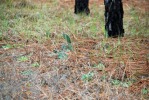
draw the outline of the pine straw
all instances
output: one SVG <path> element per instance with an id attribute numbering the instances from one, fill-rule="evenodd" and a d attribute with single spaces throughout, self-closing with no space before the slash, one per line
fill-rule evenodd
<path id="1" fill-rule="evenodd" d="M 58 59 L 57 55 L 52 52 L 55 50 L 60 50 L 61 45 L 63 40 L 59 40 L 55 45 L 53 42 L 55 40 L 50 40 L 43 44 L 34 43 L 28 44 L 22 48 L 14 48 L 6 50 L 1 49 L 1 71 L 0 75 L 1 75 L 0 81 L 1 87 L 2 92 L 1 93 L 0 98 L 27 99 L 40 99 L 38 100 L 46 99 L 50 100 L 55 99 L 53 100 L 68 99 L 76 99 L 80 100 L 85 99 L 85 100 L 92 99 L 135 99 L 140 98 L 140 95 L 136 96 L 136 97 L 131 94 L 137 94 L 136 92 L 140 93 L 140 92 L 143 87 L 147 87 L 149 79 L 147 78 L 149 74 L 149 68 L 148 63 L 147 54 L 149 54 L 148 48 L 149 46 L 149 42 L 147 38 L 142 38 L 138 39 L 127 37 L 120 39 L 121 43 L 117 47 L 115 45 L 119 39 L 110 39 L 106 40 L 104 45 L 102 45 L 103 40 L 96 40 L 88 38 L 81 38 L 73 39 L 73 43 L 74 51 L 70 52 L 67 52 L 68 58 L 62 60 Z M 128 92 L 127 88 L 119 87 L 115 87 L 110 84 L 110 79 L 115 79 L 124 80 L 127 78 L 133 78 L 134 76 L 139 82 L 134 84 L 130 87 Z M 91 81 L 86 83 L 81 80 L 82 75 L 89 72 L 94 72 L 95 75 Z M 103 72 L 97 68 L 91 67 L 100 63 L 103 63 L 106 67 Z M 28 56 L 30 60 L 23 62 L 17 61 L 17 58 L 21 56 Z M 105 44 L 110 46 L 114 47 L 108 55 L 104 49 Z M 20 73 L 27 70 L 31 70 L 33 74 L 27 75 L 23 75 Z M 38 67 L 32 67 L 31 64 L 37 62 L 41 65 Z M 103 75 L 107 75 L 107 79 L 103 81 L 102 78 Z"/>
<path id="2" fill-rule="evenodd" d="M 141 88 L 149 88 L 149 79 L 143 79 L 133 84 L 129 89 L 129 91 L 133 93 L 138 94 L 142 91 L 139 91 L 143 89 Z M 146 93 L 146 97 L 149 96 L 149 92 L 147 95 Z M 136 93 L 136 91 L 137 91 L 137 92 Z"/>
<path id="3" fill-rule="evenodd" d="M 37 43 L 33 39 L 31 42 L 27 40 L 23 40 L 22 36 L 12 36 L 8 34 L 6 37 L 10 36 L 11 44 L 24 42 L 26 45 L 23 47 L 13 48 L 6 50 L 2 49 L 2 46 L 8 43 L 10 41 L 1 41 L 0 46 L 0 98 L 11 100 L 11 99 L 16 100 L 20 99 L 23 100 L 53 100 L 61 100 L 66 99 L 71 100 L 75 99 L 80 100 L 88 100 L 92 99 L 101 100 L 135 100 L 140 100 L 140 98 L 149 98 L 149 94 L 145 95 L 145 97 L 141 97 L 141 92 L 142 88 L 148 88 L 149 80 L 149 60 L 148 56 L 149 52 L 149 41 L 147 37 L 129 37 L 127 36 L 121 39 L 120 40 L 120 44 L 118 44 L 118 39 L 106 39 L 97 40 L 89 38 L 81 38 L 78 36 L 71 36 L 73 43 L 74 51 L 70 52 L 67 52 L 69 58 L 60 60 L 57 55 L 52 51 L 56 50 L 60 50 L 61 46 L 64 42 L 62 39 L 58 40 L 51 39 L 47 41 L 43 44 Z M 111 85 L 111 79 L 118 79 L 123 81 L 127 78 L 136 79 L 136 82 L 129 87 L 130 88 L 119 87 Z M 89 72 L 94 72 L 94 76 L 92 80 L 88 82 L 82 82 L 81 76 Z M 100 63 L 104 64 L 106 68 L 102 71 L 98 68 L 92 67 Z M 22 56 L 26 56 L 30 59 L 24 62 L 20 62 L 16 59 Z M 40 65 L 39 67 L 33 67 L 32 64 L 37 61 Z M 25 71 L 31 71 L 31 74 L 27 75 L 21 73 Z M 105 80 L 103 80 L 103 76 L 107 76 Z M 106 53 L 109 51 L 109 47 L 111 47 L 109 53 Z"/>

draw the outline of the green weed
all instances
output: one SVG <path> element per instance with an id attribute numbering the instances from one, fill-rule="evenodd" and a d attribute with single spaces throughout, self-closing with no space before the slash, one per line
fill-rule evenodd
<path id="1" fill-rule="evenodd" d="M 72 51 L 73 50 L 73 46 L 72 46 L 70 37 L 66 34 L 63 34 L 63 38 L 67 41 L 67 46 L 63 46 L 63 50 L 64 48 L 69 50 Z"/>
<path id="2" fill-rule="evenodd" d="M 1 47 L 6 50 L 9 49 L 13 48 L 13 46 L 9 44 L 8 44 L 4 46 Z"/>
<path id="3" fill-rule="evenodd" d="M 58 51 L 58 58 L 60 59 L 64 59 L 68 58 L 68 56 L 64 51 L 60 51 L 59 53 Z"/>
<path id="4" fill-rule="evenodd" d="M 26 56 L 22 56 L 17 59 L 19 62 L 24 62 L 29 60 L 30 59 Z"/>
<path id="5" fill-rule="evenodd" d="M 22 71 L 21 74 L 27 76 L 32 74 L 34 72 L 31 70 L 24 70 L 26 71 Z"/>
<path id="6" fill-rule="evenodd" d="M 141 91 L 142 94 L 145 95 L 149 93 L 149 89 L 145 88 L 144 87 Z"/>
<path id="7" fill-rule="evenodd" d="M 94 75 L 94 73 L 92 72 L 90 72 L 81 76 L 83 77 L 81 79 L 86 82 L 88 82 L 92 80 Z"/>
<path id="8" fill-rule="evenodd" d="M 103 71 L 105 69 L 105 65 L 103 63 L 99 63 L 99 64 L 93 66 L 93 68 L 97 68 L 101 71 Z"/>
<path id="9" fill-rule="evenodd" d="M 41 65 L 37 62 L 35 62 L 31 65 L 34 67 L 39 67 Z"/>
<path id="10" fill-rule="evenodd" d="M 132 81 L 121 81 L 116 79 L 112 79 L 111 82 L 112 85 L 116 86 L 120 86 L 128 88 L 132 83 Z"/>

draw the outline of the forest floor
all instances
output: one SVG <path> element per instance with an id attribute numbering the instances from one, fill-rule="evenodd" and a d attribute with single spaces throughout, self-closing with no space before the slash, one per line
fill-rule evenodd
<path id="1" fill-rule="evenodd" d="M 104 34 L 104 5 L 102 0 L 90 0 L 90 6 L 91 14 L 87 16 L 83 14 L 75 15 L 74 12 L 74 0 L 42 0 L 40 3 L 39 0 L 34 0 L 31 2 L 25 2 L 1 3 L 0 6 L 0 75 L 0 100 L 148 100 L 149 98 L 149 18 L 149 10 L 147 5 L 149 4 L 147 0 L 124 0 L 124 20 L 125 36 L 122 38 L 106 38 Z M 68 40 L 70 36 L 71 42 L 70 44 Z M 64 38 L 67 33 L 68 37 Z"/>

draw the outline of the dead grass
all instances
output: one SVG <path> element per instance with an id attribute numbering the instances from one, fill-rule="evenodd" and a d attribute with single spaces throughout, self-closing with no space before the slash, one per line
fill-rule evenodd
<path id="1" fill-rule="evenodd" d="M 64 1 L 69 3 L 65 5 L 60 2 L 51 0 L 48 5 L 53 7 L 54 11 L 47 9 L 45 4 L 38 6 L 40 7 L 32 8 L 38 12 L 42 15 L 36 17 L 36 14 L 31 17 L 29 13 L 25 13 L 25 16 L 21 17 L 19 15 L 20 20 L 16 25 L 20 25 L 20 27 L 13 25 L 13 27 L 7 26 L 8 29 L 3 28 L 0 32 L 5 32 L 5 34 L 3 33 L 2 38 L 0 42 L 0 91 L 1 89 L 0 98 L 3 100 L 12 100 L 10 99 L 19 100 L 27 100 L 25 99 L 32 100 L 62 100 L 66 99 L 71 100 L 137 100 L 144 100 L 149 98 L 149 90 L 146 94 L 142 92 L 144 88 L 145 89 L 149 89 L 149 41 L 148 39 L 147 28 L 141 27 L 140 29 L 137 25 L 139 24 L 144 25 L 144 18 L 140 15 L 137 23 L 134 17 L 138 15 L 131 15 L 129 9 L 125 9 L 126 18 L 124 19 L 126 28 L 131 26 L 133 29 L 137 29 L 138 35 L 130 29 L 126 29 L 126 34 L 124 38 L 112 39 L 114 38 L 104 38 L 102 27 L 103 25 L 102 19 L 98 20 L 98 16 L 102 18 L 103 11 L 98 14 L 98 7 L 103 10 L 103 4 L 99 7 L 97 3 L 91 2 L 90 9 L 96 8 L 89 17 L 82 15 L 74 15 L 70 12 L 73 12 L 73 5 L 68 0 Z M 66 51 L 67 59 L 59 59 L 58 54 L 66 43 L 61 34 L 63 32 L 67 32 L 70 36 L 72 41 L 73 51 Z M 90 80 L 84 81 L 82 77 L 90 72 L 94 73 Z M 23 11 L 27 12 L 28 11 L 32 12 L 32 9 L 29 8 L 27 11 L 24 7 L 20 15 L 24 15 Z M 49 39 L 45 35 L 49 28 L 51 33 Z M 29 25 L 30 27 L 23 26 L 20 22 L 27 22 L 23 25 Z M 134 23 L 133 25 L 126 19 L 131 17 L 130 21 Z M 12 8 L 16 15 L 17 14 L 15 9 L 19 8 Z M 69 4 L 72 9 L 68 10 L 68 4 Z M 13 19 L 14 16 L 9 16 L 7 17 Z M 146 29 L 145 31 L 141 30 L 142 28 Z M 33 24 L 37 27 L 32 27 Z M 96 26 L 101 26 L 97 29 Z M 8 13 L 9 9 L 5 11 Z M 45 13 L 40 10 L 42 9 Z M 19 31 L 17 34 L 16 30 Z M 10 44 L 11 46 L 5 45 Z"/>

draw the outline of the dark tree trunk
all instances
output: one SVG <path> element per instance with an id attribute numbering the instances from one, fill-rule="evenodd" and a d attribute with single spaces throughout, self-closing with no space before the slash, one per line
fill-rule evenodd
<path id="1" fill-rule="evenodd" d="M 85 12 L 87 15 L 90 13 L 89 6 L 88 8 L 89 4 L 89 0 L 75 0 L 75 6 L 74 13 L 76 14 Z"/>
<path id="2" fill-rule="evenodd" d="M 124 36 L 123 21 L 123 13 L 124 15 L 122 0 L 104 0 L 105 8 L 105 29 L 108 36 L 109 37 L 118 37 L 118 36 L 122 37 Z"/>

